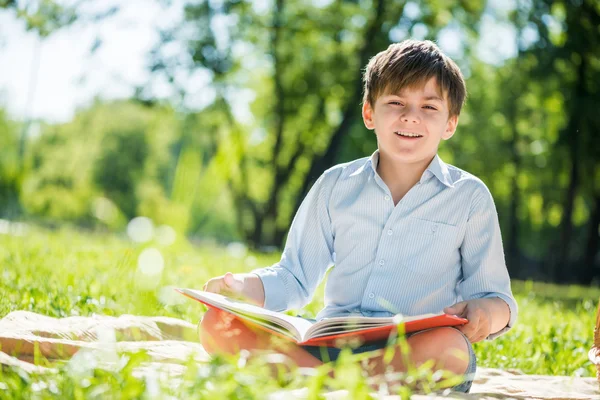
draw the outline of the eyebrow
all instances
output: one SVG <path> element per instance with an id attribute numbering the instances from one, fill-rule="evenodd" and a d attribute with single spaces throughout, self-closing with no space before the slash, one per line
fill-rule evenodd
<path id="1" fill-rule="evenodd" d="M 438 101 L 443 102 L 443 99 L 437 96 L 426 96 L 424 99 L 427 101 L 434 100 Z"/>
<path id="2" fill-rule="evenodd" d="M 425 96 L 423 99 L 423 100 L 428 101 L 435 100 L 443 103 L 444 102 L 443 98 L 442 98 L 438 96 Z M 388 94 L 385 96 L 394 97 L 404 97 L 400 94 Z"/>

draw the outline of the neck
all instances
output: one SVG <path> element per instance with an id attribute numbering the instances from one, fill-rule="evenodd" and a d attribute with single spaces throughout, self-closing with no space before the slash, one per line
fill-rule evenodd
<path id="1" fill-rule="evenodd" d="M 395 190 L 406 191 L 415 185 L 421 178 L 433 158 L 433 157 L 425 160 L 413 163 L 398 163 L 385 157 L 381 152 L 377 168 L 378 173 L 390 190 L 395 191 Z"/>

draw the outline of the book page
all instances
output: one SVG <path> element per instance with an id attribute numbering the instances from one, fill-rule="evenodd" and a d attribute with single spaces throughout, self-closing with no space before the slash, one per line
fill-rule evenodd
<path id="1" fill-rule="evenodd" d="M 392 317 L 366 317 L 353 315 L 346 317 L 334 317 L 321 320 L 313 325 L 306 334 L 308 338 L 318 337 L 319 336 L 330 335 L 348 332 L 352 332 L 382 326 L 397 325 L 403 322 L 405 323 L 410 321 L 423 319 L 432 317 L 443 314 L 424 314 L 419 316 L 403 317 L 399 315 Z"/>
<path id="2" fill-rule="evenodd" d="M 306 333 L 314 323 L 299 317 L 290 316 L 283 313 L 268 310 L 261 307 L 214 293 L 191 289 L 182 289 L 177 290 L 196 299 L 201 300 L 215 307 L 231 313 L 238 316 L 243 319 L 248 319 L 263 326 L 272 328 L 269 324 L 261 320 L 266 320 L 281 327 L 285 330 L 289 331 L 289 336 L 299 341 L 303 341 Z M 286 333 L 281 331 L 279 333 Z"/>

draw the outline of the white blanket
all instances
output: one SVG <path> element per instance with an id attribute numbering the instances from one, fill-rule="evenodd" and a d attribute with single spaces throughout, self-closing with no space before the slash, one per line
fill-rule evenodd
<path id="1" fill-rule="evenodd" d="M 209 357 L 198 342 L 196 325 L 178 319 L 163 317 L 144 317 L 128 315 L 117 317 L 98 316 L 88 317 L 71 317 L 58 319 L 23 311 L 15 311 L 0 320 L 0 342 L 3 346 L 0 353 L 0 364 L 12 366 L 30 372 L 48 373 L 52 368 L 33 365 L 34 344 L 38 344 L 41 354 L 50 359 L 76 358 L 88 354 L 96 354 L 109 368 L 117 353 L 144 350 L 149 354 L 152 360 L 145 368 L 157 368 L 175 378 L 184 372 L 183 362 L 192 357 L 200 363 L 206 362 Z M 595 378 L 531 375 L 525 375 L 518 371 L 486 368 L 478 368 L 470 394 L 452 394 L 452 397 L 467 399 L 497 399 L 501 398 L 526 399 L 600 399 L 599 385 Z M 306 390 L 274 392 L 270 399 L 305 398 L 307 394 Z M 327 399 L 348 398 L 346 391 L 337 391 L 326 394 Z M 386 399 L 397 399 L 397 396 L 379 396 Z M 143 376 L 143 368 L 135 372 Z M 416 395 L 416 399 L 426 397 Z"/>

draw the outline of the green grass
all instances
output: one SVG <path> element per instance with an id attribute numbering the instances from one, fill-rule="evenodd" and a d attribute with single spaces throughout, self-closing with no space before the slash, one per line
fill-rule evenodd
<path id="1" fill-rule="evenodd" d="M 204 307 L 173 292 L 172 287 L 201 287 L 207 279 L 227 271 L 240 272 L 276 262 L 278 255 L 253 254 L 207 242 L 193 246 L 181 240 L 166 248 L 154 242 L 138 245 L 120 236 L 98 233 L 83 232 L 66 228 L 52 232 L 31 226 L 25 236 L 0 235 L 0 318 L 14 310 L 27 310 L 55 317 L 98 314 L 111 315 L 129 314 L 155 316 L 160 315 L 176 317 L 196 323 L 204 311 Z M 600 296 L 600 289 L 515 281 L 512 287 L 520 309 L 518 324 L 507 334 L 495 340 L 475 343 L 478 366 L 517 369 L 528 374 L 595 376 L 595 367 L 587 360 L 587 352 L 591 348 L 597 301 Z M 264 398 L 264 394 L 275 390 L 307 387 L 316 395 L 327 383 L 332 390 L 337 386 L 350 390 L 354 397 L 364 397 L 368 391 L 359 366 L 349 356 L 335 368 L 343 368 L 344 379 L 335 381 L 328 380 L 326 368 L 320 369 L 317 376 L 283 376 L 278 380 L 270 379 L 264 364 L 249 368 L 237 359 L 215 359 L 205 366 L 198 366 L 191 362 L 183 383 L 176 388 L 169 388 L 169 382 L 160 382 L 161 397 L 167 393 L 176 397 L 245 398 Z M 69 372 L 66 366 L 57 365 L 59 373 L 41 376 L 31 375 L 7 368 L 0 372 L 0 397 L 77 398 L 152 398 L 152 388 L 146 379 L 134 376 L 133 370 L 148 358 L 141 353 L 127 356 L 125 365 L 118 372 L 95 369 L 84 377 Z M 147 279 L 138 270 L 137 262 L 140 252 L 149 247 L 159 249 L 164 258 L 164 268 L 159 278 Z M 315 300 L 300 313 L 312 318 L 321 307 L 323 286 L 319 286 Z"/>

